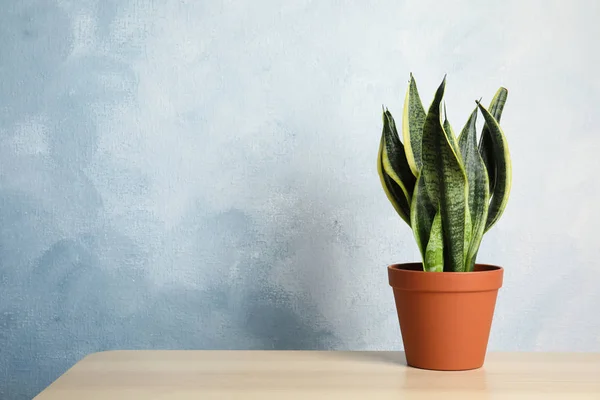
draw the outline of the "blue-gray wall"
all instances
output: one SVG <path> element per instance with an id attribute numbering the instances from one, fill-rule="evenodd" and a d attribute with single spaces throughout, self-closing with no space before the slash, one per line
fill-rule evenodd
<path id="1" fill-rule="evenodd" d="M 490 346 L 491 350 L 559 350 L 600 351 L 600 276 L 598 230 L 600 219 L 599 53 L 595 50 L 600 33 L 598 1 L 390 1 L 386 2 L 272 1 L 3 0 L 0 9 L 0 399 L 30 398 L 86 354 L 107 349 L 193 348 L 306 349 L 401 349 L 399 331 L 385 264 L 420 259 L 410 230 L 395 214 L 380 186 L 375 166 L 382 102 L 399 117 L 409 72 L 414 72 L 427 105 L 443 74 L 448 72 L 447 101 L 451 122 L 461 127 L 480 95 L 486 104 L 500 84 L 511 92 L 502 122 L 515 160 L 512 198 L 501 222 L 485 237 L 479 260 L 506 266 L 505 287 L 501 290 Z"/>

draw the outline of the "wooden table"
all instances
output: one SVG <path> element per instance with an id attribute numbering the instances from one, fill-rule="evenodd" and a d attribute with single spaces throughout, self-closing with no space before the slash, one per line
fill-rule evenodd
<path id="1" fill-rule="evenodd" d="M 489 353 L 483 369 L 459 372 L 442 372 L 422 370 L 406 367 L 403 352 L 329 352 L 307 351 L 111 351 L 89 355 L 73 367 L 35 398 L 36 400 L 157 399 L 180 400 L 185 399 L 276 399 L 280 400 L 353 399 L 412 399 L 470 400 L 475 399 L 559 399 L 563 400 L 584 399 L 600 400 L 600 353 Z"/>

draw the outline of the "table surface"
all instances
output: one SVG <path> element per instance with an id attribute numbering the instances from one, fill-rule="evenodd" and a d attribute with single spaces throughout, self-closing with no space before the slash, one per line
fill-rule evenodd
<path id="1" fill-rule="evenodd" d="M 429 371 L 407 367 L 403 352 L 270 351 L 164 351 L 113 351 L 90 354 L 70 369 L 35 398 L 37 400 L 112 399 L 262 399 L 395 399 L 442 399 L 446 400 L 497 399 L 600 399 L 600 353 L 488 353 L 483 369 L 469 371 L 449 372 Z"/>

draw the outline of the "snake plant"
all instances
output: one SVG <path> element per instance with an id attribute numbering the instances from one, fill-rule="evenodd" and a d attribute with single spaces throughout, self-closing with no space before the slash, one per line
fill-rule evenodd
<path id="1" fill-rule="evenodd" d="M 506 138 L 499 124 L 508 93 L 505 88 L 500 86 L 487 109 L 479 100 L 457 138 L 454 133 L 442 104 L 446 83 L 446 75 L 435 93 L 433 100 L 427 112 L 423 107 L 414 77 L 411 72 L 405 98 L 402 119 L 402 140 L 398 133 L 395 121 L 389 110 L 383 109 L 383 130 L 379 146 L 377 167 L 383 189 L 397 213 L 411 228 L 420 251 L 425 271 L 440 272 L 472 272 L 483 236 L 500 218 L 507 204 L 511 187 L 511 161 Z M 480 111 L 485 121 L 478 142 L 476 120 Z"/>

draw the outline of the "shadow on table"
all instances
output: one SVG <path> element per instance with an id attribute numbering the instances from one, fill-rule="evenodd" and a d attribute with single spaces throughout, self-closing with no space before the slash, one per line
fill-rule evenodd
<path id="1" fill-rule="evenodd" d="M 347 357 L 351 358 L 355 360 L 362 360 L 372 362 L 388 363 L 389 364 L 400 365 L 407 366 L 406 360 L 405 353 L 401 351 L 352 351 L 350 352 L 345 352 L 341 353 L 341 357 Z"/>
<path id="2" fill-rule="evenodd" d="M 435 393 L 452 393 L 458 396 L 470 396 L 474 391 L 478 393 L 481 399 L 488 399 L 487 389 L 489 389 L 488 374 L 484 368 L 467 371 L 434 371 L 416 368 L 407 366 L 405 353 L 400 351 L 389 352 L 385 351 L 350 351 L 335 353 L 335 357 L 342 360 L 346 359 L 350 361 L 384 365 L 379 371 L 378 379 L 388 383 L 392 387 L 397 386 L 406 392 L 406 399 L 417 399 L 430 398 L 422 396 L 430 395 L 435 397 Z"/>

